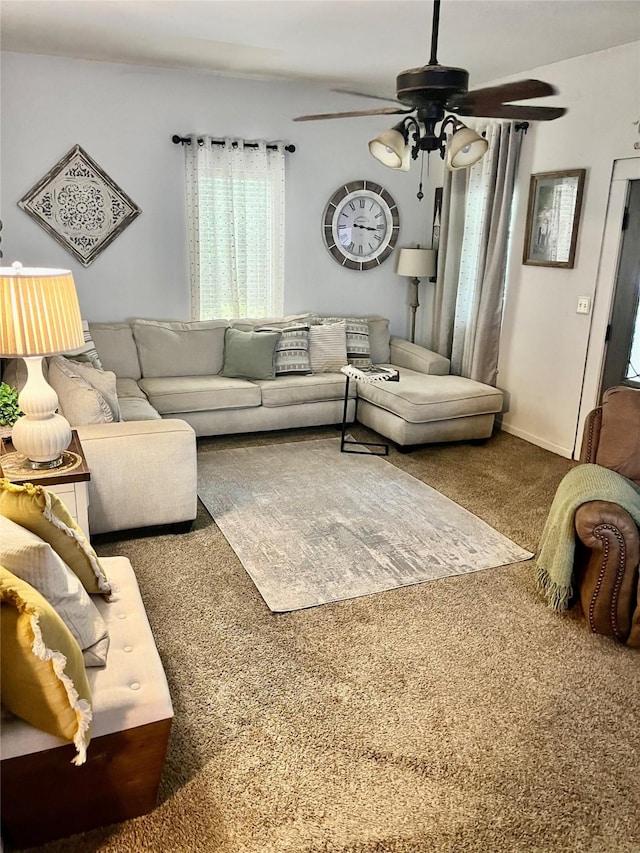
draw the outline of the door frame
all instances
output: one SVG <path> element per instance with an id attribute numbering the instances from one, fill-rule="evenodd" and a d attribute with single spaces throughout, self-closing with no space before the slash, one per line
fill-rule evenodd
<path id="1" fill-rule="evenodd" d="M 606 352 L 606 332 L 611 318 L 623 238 L 623 220 L 629 192 L 629 181 L 640 179 L 640 156 L 614 161 L 593 305 L 577 427 L 574 445 L 573 458 L 579 458 L 584 423 L 589 412 L 600 403 L 599 396 Z"/>

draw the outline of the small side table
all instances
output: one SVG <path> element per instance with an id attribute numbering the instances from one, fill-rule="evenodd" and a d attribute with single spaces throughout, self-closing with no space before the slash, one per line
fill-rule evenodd
<path id="1" fill-rule="evenodd" d="M 393 369 L 374 366 L 367 368 L 358 368 L 352 365 L 347 365 L 341 368 L 341 372 L 346 376 L 343 416 L 341 431 L 341 439 L 340 452 L 347 453 L 356 453 L 383 456 L 388 456 L 389 447 L 388 443 L 362 442 L 346 438 L 348 402 L 349 396 L 350 379 L 365 382 L 390 381 L 399 381 L 399 371 Z M 378 448 L 379 452 L 371 454 L 370 450 L 347 449 L 347 445 L 365 448 Z M 356 416 L 357 414 L 357 398 L 356 400 Z"/>
<path id="2" fill-rule="evenodd" d="M 25 458 L 15 451 L 10 439 L 1 439 L 0 444 L 0 475 L 19 485 L 29 482 L 35 485 L 42 485 L 59 496 L 88 539 L 89 535 L 88 508 L 88 484 L 91 475 L 76 431 L 74 429 L 69 447 L 64 452 L 64 464 L 57 469 L 35 470 L 25 465 Z"/>

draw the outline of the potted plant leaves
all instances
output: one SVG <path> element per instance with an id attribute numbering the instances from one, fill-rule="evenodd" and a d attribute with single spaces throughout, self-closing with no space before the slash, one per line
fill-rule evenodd
<path id="1" fill-rule="evenodd" d="M 4 382 L 0 382 L 0 437 L 9 437 L 13 426 L 18 419 L 23 414 L 20 409 L 18 403 L 18 391 Z"/>

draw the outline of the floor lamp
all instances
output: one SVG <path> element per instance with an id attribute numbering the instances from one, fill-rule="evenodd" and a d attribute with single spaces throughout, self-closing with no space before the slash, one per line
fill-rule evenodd
<path id="1" fill-rule="evenodd" d="M 411 321 L 411 333 L 410 338 L 411 342 L 415 342 L 416 311 L 419 306 L 418 289 L 421 277 L 431 279 L 435 276 L 436 268 L 436 251 L 431 249 L 417 247 L 415 248 L 401 248 L 399 256 L 397 270 L 398 275 L 409 277 L 411 287 L 410 296 L 410 305 L 412 314 Z"/>
<path id="2" fill-rule="evenodd" d="M 24 455 L 33 469 L 57 468 L 63 463 L 63 452 L 70 445 L 71 429 L 67 420 L 56 412 L 58 405 L 57 394 L 44 378 L 42 362 L 44 357 L 74 350 L 83 345 L 84 340 L 80 310 L 72 274 L 69 270 L 26 268 L 16 261 L 11 268 L 0 268 L 0 357 L 23 357 L 27 367 L 27 379 L 17 401 L 25 416 L 18 418 L 12 429 L 12 442 L 15 450 Z"/>

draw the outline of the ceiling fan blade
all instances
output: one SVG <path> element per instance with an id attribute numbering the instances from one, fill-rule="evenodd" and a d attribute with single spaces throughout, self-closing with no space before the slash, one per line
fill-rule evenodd
<path id="1" fill-rule="evenodd" d="M 525 121 L 547 121 L 559 118 L 566 113 L 566 109 L 561 107 L 542 107 L 494 103 L 480 103 L 475 105 L 451 106 L 447 105 L 446 109 L 457 115 L 520 120 Z"/>
<path id="2" fill-rule="evenodd" d="M 499 104 L 553 95 L 558 93 L 555 87 L 543 81 L 532 79 L 528 79 L 491 87 L 483 88 L 452 96 L 446 108 L 454 109 L 454 105 L 475 105 L 479 103 L 486 104 L 490 103 Z"/>
<path id="3" fill-rule="evenodd" d="M 388 115 L 405 114 L 413 112 L 413 109 L 401 109 L 392 107 L 382 108 L 369 110 L 349 111 L 336 113 L 308 115 L 296 117 L 292 121 L 309 121 L 330 119 L 339 118 L 355 117 L 379 115 Z"/>
<path id="4" fill-rule="evenodd" d="M 381 101 L 388 103 L 394 103 L 399 105 L 394 97 L 387 97 L 344 88 L 333 88 L 331 91 L 341 94 L 351 95 L 363 98 Z"/>

